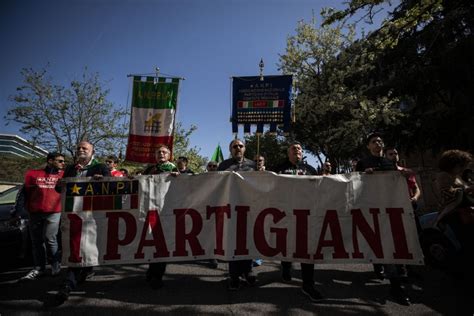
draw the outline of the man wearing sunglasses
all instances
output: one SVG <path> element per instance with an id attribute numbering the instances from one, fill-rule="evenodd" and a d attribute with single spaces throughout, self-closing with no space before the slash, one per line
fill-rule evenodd
<path id="1" fill-rule="evenodd" d="M 209 161 L 206 167 L 207 172 L 210 172 L 217 171 L 218 165 L 219 164 L 215 161 Z"/>
<path id="2" fill-rule="evenodd" d="M 265 158 L 261 155 L 256 155 L 254 161 L 255 159 L 257 171 L 264 171 L 266 170 L 265 163 Z"/>
<path id="3" fill-rule="evenodd" d="M 61 268 L 60 265 L 59 248 L 57 237 L 59 227 L 61 211 L 61 203 L 60 194 L 55 189 L 57 183 L 63 177 L 64 159 L 64 155 L 54 152 L 47 155 L 47 164 L 44 169 L 32 170 L 28 170 L 25 176 L 24 188 L 23 189 L 25 208 L 29 214 L 29 226 L 32 243 L 32 248 L 34 267 L 28 274 L 21 278 L 21 281 L 28 281 L 35 280 L 45 274 L 45 266 L 48 257 L 51 262 L 51 274 L 54 276 L 59 274 Z"/>
<path id="4" fill-rule="evenodd" d="M 238 172 L 245 171 L 256 171 L 256 166 L 255 162 L 249 159 L 245 158 L 245 146 L 244 142 L 238 139 L 233 139 L 229 145 L 229 150 L 231 154 L 231 158 L 223 161 L 219 164 L 218 171 L 234 171 Z M 250 285 L 254 285 L 256 282 L 256 277 L 252 272 L 252 260 L 238 260 L 229 262 L 229 269 L 230 281 L 228 287 L 229 291 L 237 291 L 240 287 L 240 277 Z"/>

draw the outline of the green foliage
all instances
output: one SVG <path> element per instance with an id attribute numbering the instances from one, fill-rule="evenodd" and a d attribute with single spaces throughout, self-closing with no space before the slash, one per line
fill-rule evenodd
<path id="1" fill-rule="evenodd" d="M 257 154 L 257 147 L 259 150 L 259 154 L 265 157 L 265 164 L 267 170 L 273 170 L 287 159 L 287 155 L 288 141 L 284 136 L 275 134 L 267 132 L 259 136 L 255 135 L 245 137 L 246 149 L 245 156 L 249 159 L 253 160 Z"/>
<path id="2" fill-rule="evenodd" d="M 376 95 L 388 90 L 392 91 L 392 96 L 400 99 L 404 116 L 399 124 L 386 130 L 389 140 L 408 151 L 422 151 L 430 150 L 435 154 L 445 149 L 452 148 L 471 150 L 474 146 L 474 134 L 471 129 L 474 124 L 474 87 L 473 83 L 474 57 L 474 3 L 469 0 L 426 0 L 422 1 L 401 1 L 390 16 L 380 28 L 364 40 L 364 44 L 374 57 L 371 63 L 373 67 L 358 85 L 366 84 L 370 79 L 377 86 L 370 92 Z M 326 24 L 346 19 L 360 12 L 370 15 L 382 1 L 366 0 L 354 0 L 349 2 L 348 9 L 328 15 Z"/>
<path id="3" fill-rule="evenodd" d="M 28 169 L 37 169 L 44 168 L 46 164 L 45 158 L 35 158 L 29 159 L 10 156 L 2 156 L 0 160 L 0 181 L 15 182 L 23 183 L 25 174 Z"/>
<path id="4" fill-rule="evenodd" d="M 323 155 L 332 161 L 336 168 L 339 166 L 343 167 L 350 158 L 358 154 L 363 140 L 368 132 L 398 123 L 403 114 L 399 109 L 399 100 L 393 97 L 390 90 L 373 94 L 374 84 L 367 75 L 374 67 L 371 63 L 374 57 L 363 43 L 354 41 L 354 27 L 341 24 L 334 27 L 326 26 L 318 27 L 314 21 L 310 23 L 299 22 L 295 35 L 288 38 L 286 54 L 280 57 L 280 66 L 284 73 L 292 73 L 296 76 L 298 96 L 295 103 L 296 121 L 292 132 L 295 138 L 302 142 L 305 148 L 318 157 Z"/>
<path id="5" fill-rule="evenodd" d="M 189 162 L 188 167 L 195 172 L 201 172 L 205 171 L 205 167 L 207 163 L 207 159 L 199 154 L 200 149 L 196 147 L 190 147 L 190 137 L 197 128 L 195 125 L 191 125 L 189 129 L 186 129 L 183 127 L 181 122 L 178 122 L 175 127 L 174 137 L 173 158 L 176 159 L 181 156 L 187 157 Z"/>
<path id="6" fill-rule="evenodd" d="M 41 146 L 51 151 L 57 151 L 74 155 L 75 147 L 80 140 L 87 140 L 95 145 L 97 154 L 121 151 L 123 147 L 123 142 L 127 135 L 128 125 L 124 122 L 128 112 L 115 106 L 107 100 L 108 90 L 104 90 L 103 86 L 99 79 L 98 74 L 88 74 L 86 68 L 80 80 L 72 80 L 68 86 L 53 84 L 52 79 L 47 77 L 46 69 L 39 71 L 29 68 L 21 70 L 25 84 L 17 88 L 17 94 L 10 98 L 15 103 L 8 111 L 5 119 L 16 122 L 21 125 L 20 131 L 29 136 L 33 144 Z"/>

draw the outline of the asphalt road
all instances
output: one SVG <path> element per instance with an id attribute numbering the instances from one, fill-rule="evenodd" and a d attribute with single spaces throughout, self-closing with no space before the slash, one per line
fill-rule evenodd
<path id="1" fill-rule="evenodd" d="M 57 277 L 45 276 L 36 281 L 25 283 L 16 282 L 30 269 L 22 268 L 0 272 L 0 316 L 11 315 L 130 315 L 134 314 L 147 315 L 161 314 L 174 315 L 251 315 L 259 314 L 272 315 L 399 315 L 474 315 L 474 291 L 462 289 L 459 283 L 440 271 L 425 267 L 414 267 L 413 272 L 412 284 L 407 287 L 407 291 L 412 298 L 413 304 L 407 307 L 399 305 L 390 299 L 388 281 L 376 279 L 371 265 L 316 265 L 315 277 L 318 287 L 325 297 L 320 303 L 311 303 L 299 290 L 301 284 L 299 264 L 295 264 L 294 279 L 291 283 L 283 283 L 280 277 L 279 262 L 265 261 L 263 265 L 254 270 L 259 273 L 256 287 L 245 287 L 235 293 L 226 290 L 227 264 L 220 263 L 218 269 L 212 269 L 203 263 L 191 263 L 169 264 L 164 280 L 165 286 L 158 290 L 151 290 L 145 282 L 144 274 L 147 266 L 106 266 L 95 268 L 96 275 L 86 282 L 76 291 L 72 293 L 69 300 L 61 306 L 46 308 L 42 305 L 58 289 L 65 272 Z"/>

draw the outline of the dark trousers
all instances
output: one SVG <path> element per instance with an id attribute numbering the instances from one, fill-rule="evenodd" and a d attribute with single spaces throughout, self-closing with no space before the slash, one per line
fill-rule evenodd
<path id="1" fill-rule="evenodd" d="M 78 285 L 82 283 L 86 280 L 87 276 L 91 274 L 93 270 L 93 267 L 75 268 L 70 267 L 72 268 L 68 268 L 67 274 L 65 282 L 71 289 L 75 289 Z"/>
<path id="2" fill-rule="evenodd" d="M 301 275 L 303 283 L 303 285 L 307 285 L 306 284 L 310 285 L 314 284 L 314 264 L 301 263 Z M 281 263 L 282 269 L 287 271 L 291 270 L 292 264 L 291 262 L 282 261 Z"/>
<path id="3" fill-rule="evenodd" d="M 157 263 L 150 263 L 146 274 L 147 279 L 153 278 L 157 278 L 160 280 L 162 280 L 166 270 L 167 263 L 163 262 L 159 262 Z"/>
<path id="4" fill-rule="evenodd" d="M 229 264 L 229 274 L 232 279 L 236 279 L 240 277 L 240 276 L 244 274 L 245 275 L 250 273 L 252 269 L 252 260 L 239 260 L 237 261 L 230 261 Z"/>

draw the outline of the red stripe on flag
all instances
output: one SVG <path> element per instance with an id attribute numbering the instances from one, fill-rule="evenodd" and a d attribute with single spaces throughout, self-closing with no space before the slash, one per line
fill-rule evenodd
<path id="1" fill-rule="evenodd" d="M 284 107 L 285 102 L 283 101 L 285 100 L 278 100 L 278 107 Z"/>
<path id="2" fill-rule="evenodd" d="M 130 209 L 138 209 L 138 194 L 134 194 L 132 195 L 131 196 Z"/>
<path id="3" fill-rule="evenodd" d="M 238 108 L 243 108 L 243 102 L 242 101 L 238 101 Z"/>
<path id="4" fill-rule="evenodd" d="M 80 248 L 82 232 L 82 221 L 80 217 L 75 214 L 66 214 L 69 221 L 69 231 L 70 237 L 69 244 L 70 254 L 69 259 L 68 257 L 69 262 L 73 262 L 77 263 L 82 261 L 82 257 L 80 255 Z"/>
<path id="5" fill-rule="evenodd" d="M 253 104 L 253 108 L 266 108 L 267 106 L 267 101 L 265 100 L 261 100 L 257 101 L 254 101 Z"/>
<path id="6" fill-rule="evenodd" d="M 126 160 L 143 163 L 156 163 L 156 160 L 154 156 L 158 144 L 164 144 L 168 146 L 173 153 L 173 136 L 158 137 L 148 136 L 142 136 L 130 134 L 129 137 L 126 153 Z"/>
<path id="7" fill-rule="evenodd" d="M 99 210 L 114 210 L 114 196 L 94 196 L 92 200 L 92 210 L 96 211 Z"/>
<path id="8" fill-rule="evenodd" d="M 91 211 L 92 209 L 92 196 L 84 196 L 83 199 L 83 206 L 82 210 L 85 211 Z"/>

